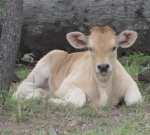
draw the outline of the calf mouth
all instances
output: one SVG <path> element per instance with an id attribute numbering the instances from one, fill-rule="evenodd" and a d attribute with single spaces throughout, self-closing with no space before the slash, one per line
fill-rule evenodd
<path id="1" fill-rule="evenodd" d="M 100 73 L 102 76 L 107 76 L 109 72 L 105 70 L 101 70 Z"/>

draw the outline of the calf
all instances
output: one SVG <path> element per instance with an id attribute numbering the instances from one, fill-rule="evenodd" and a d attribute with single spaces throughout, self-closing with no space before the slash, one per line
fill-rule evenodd
<path id="1" fill-rule="evenodd" d="M 70 54 L 64 51 L 56 50 L 52 51 L 45 56 L 38 62 L 36 66 L 24 81 L 20 85 L 17 91 L 12 95 L 16 98 L 24 98 L 28 99 L 33 98 L 41 98 L 50 97 L 50 101 L 57 103 L 64 103 L 68 102 L 73 104 L 77 107 L 82 107 L 86 103 L 90 104 L 94 106 L 104 106 L 108 104 L 116 105 L 119 101 L 123 98 L 127 106 L 133 105 L 135 103 L 141 101 L 141 95 L 138 88 L 136 83 L 126 71 L 117 59 L 117 50 L 119 46 L 126 48 L 131 46 L 135 41 L 137 37 L 137 33 L 133 31 L 128 30 L 124 31 L 117 37 L 115 33 L 110 27 L 106 26 L 107 27 L 94 27 L 91 31 L 90 36 L 86 36 L 79 32 L 72 32 L 67 34 L 67 39 L 70 44 L 74 47 L 79 49 L 82 48 L 88 48 L 88 51 L 82 52 L 78 52 Z"/>

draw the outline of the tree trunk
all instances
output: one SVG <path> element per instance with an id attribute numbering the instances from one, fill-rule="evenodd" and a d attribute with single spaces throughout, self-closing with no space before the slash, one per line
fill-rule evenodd
<path id="1" fill-rule="evenodd" d="M 5 0 L 4 7 L 5 12 L 4 15 L 2 33 L 1 37 L 0 50 L 0 92 L 2 92 L 4 90 L 8 90 L 10 86 L 11 81 L 14 68 L 15 62 L 19 47 L 20 41 L 21 32 L 22 22 L 23 1 L 24 0 L 7 0 L 6 2 Z"/>
<path id="2" fill-rule="evenodd" d="M 73 31 L 79 31 L 84 33 L 89 34 L 90 29 L 95 26 L 103 26 L 108 25 L 114 29 L 118 34 L 124 30 L 128 29 L 133 30 L 138 32 L 138 38 L 134 46 L 128 49 L 120 49 L 119 52 L 120 55 L 126 55 L 130 54 L 134 51 L 137 52 L 141 52 L 145 53 L 150 54 L 150 10 L 150 0 L 91 0 L 24 0 L 23 23 L 22 36 L 21 41 L 20 52 L 21 56 L 27 53 L 31 53 L 31 52 L 35 54 L 37 58 L 40 58 L 51 50 L 56 49 L 60 49 L 72 52 L 76 50 L 70 46 L 66 39 L 66 33 Z"/>

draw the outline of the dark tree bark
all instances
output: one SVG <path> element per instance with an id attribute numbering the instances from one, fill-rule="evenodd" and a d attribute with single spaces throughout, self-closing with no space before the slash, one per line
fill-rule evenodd
<path id="1" fill-rule="evenodd" d="M 20 50 L 20 54 L 22 55 L 26 53 L 31 53 L 31 52 L 35 54 L 37 58 L 40 58 L 51 50 L 56 49 L 61 49 L 70 52 L 76 51 L 69 44 L 66 39 L 66 34 L 71 31 L 80 31 L 86 34 L 89 34 L 89 30 L 94 26 L 103 26 L 108 25 L 114 29 L 118 34 L 124 30 L 128 29 L 133 30 L 138 32 L 138 38 L 134 46 L 128 49 L 120 49 L 119 54 L 123 55 L 127 55 L 132 53 L 133 51 L 137 52 L 141 52 L 145 53 L 150 54 L 150 7 L 150 0 L 24 0 L 23 23 L 22 34 Z"/>
<path id="2" fill-rule="evenodd" d="M 21 34 L 22 20 L 23 2 L 23 0 L 6 0 L 4 4 L 4 9 L 5 11 L 3 21 L 4 21 L 3 24 L 2 32 L 0 46 L 0 92 L 2 92 L 4 90 L 8 90 L 10 86 L 11 81 L 14 68 L 15 62 L 19 47 Z"/>

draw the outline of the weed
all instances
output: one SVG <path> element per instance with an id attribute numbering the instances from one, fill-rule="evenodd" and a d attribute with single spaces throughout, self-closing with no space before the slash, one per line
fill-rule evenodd
<path id="1" fill-rule="evenodd" d="M 139 65 L 144 64 L 148 59 L 149 61 L 150 57 L 149 55 L 146 55 L 142 53 L 133 53 L 133 55 L 130 55 L 128 58 L 128 63 L 131 64 Z"/>
<path id="2" fill-rule="evenodd" d="M 128 58 L 128 60 L 125 66 L 124 67 L 128 73 L 132 76 L 135 81 L 138 82 L 138 74 L 142 73 L 142 64 L 143 64 L 148 60 L 150 59 L 150 56 L 142 54 L 143 53 L 133 53 L 133 55 L 130 55 Z M 149 66 L 148 64 L 147 66 Z"/>

